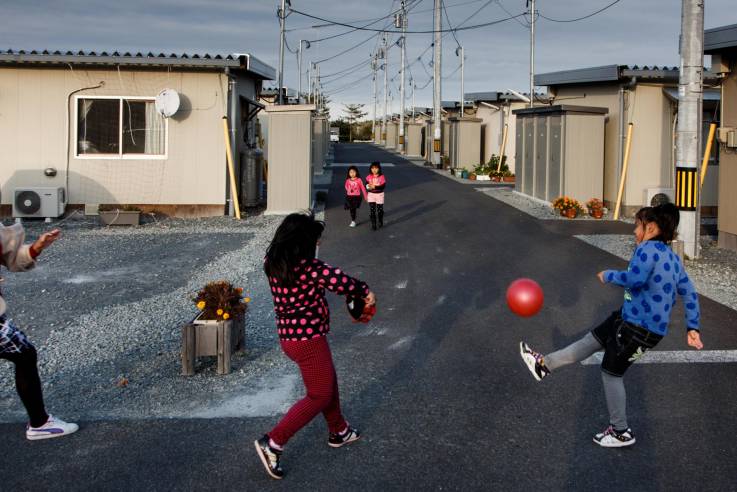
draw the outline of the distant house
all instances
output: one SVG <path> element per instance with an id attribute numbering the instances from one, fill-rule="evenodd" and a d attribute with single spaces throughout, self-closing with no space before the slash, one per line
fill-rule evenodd
<path id="1" fill-rule="evenodd" d="M 492 92 L 483 92 L 467 93 L 464 98 L 474 106 L 471 115 L 482 120 L 481 127 L 481 162 L 488 163 L 493 155 L 500 155 L 505 124 L 507 125 L 508 133 L 504 152 L 510 171 L 515 172 L 515 131 L 516 117 L 511 111 L 521 109 L 529 105 L 517 95 L 507 92 L 490 91 Z"/>
<path id="2" fill-rule="evenodd" d="M 719 196 L 718 243 L 720 247 L 737 251 L 737 185 L 737 23 L 712 29 L 706 30 L 704 36 L 704 49 L 706 54 L 710 54 L 712 59 L 711 73 L 716 74 L 721 88 L 723 100 L 720 106 L 721 116 L 721 127 L 717 133 L 720 162 L 718 177 Z"/>
<path id="3" fill-rule="evenodd" d="M 633 123 L 633 134 L 631 152 L 622 205 L 624 215 L 630 215 L 649 201 L 648 197 L 662 190 L 673 194 L 675 179 L 675 153 L 674 138 L 678 99 L 677 93 L 679 70 L 674 67 L 642 67 L 622 65 L 607 65 L 535 75 L 535 85 L 547 86 L 550 103 L 608 108 L 608 114 L 605 125 L 603 189 L 603 199 L 610 208 L 615 204 L 623 161 L 627 123 Z M 716 214 L 717 199 L 718 153 L 714 150 L 701 201 L 703 213 Z M 707 89 L 704 93 L 704 135 L 708 133 L 709 123 L 715 118 L 720 92 Z"/>
<path id="4" fill-rule="evenodd" d="M 274 69 L 249 54 L 213 55 L 72 52 L 0 51 L 0 213 L 10 214 L 15 190 L 36 187 L 64 187 L 70 206 L 101 204 L 129 204 L 180 216 L 222 215 L 227 211 L 230 197 L 227 175 L 223 117 L 227 117 L 235 161 L 237 192 L 242 195 L 240 162 L 245 152 L 257 142 L 255 115 L 263 107 L 258 100 L 263 81 L 275 78 Z M 179 99 L 171 117 L 162 117 L 156 106 L 156 97 L 164 89 L 174 90 Z"/>

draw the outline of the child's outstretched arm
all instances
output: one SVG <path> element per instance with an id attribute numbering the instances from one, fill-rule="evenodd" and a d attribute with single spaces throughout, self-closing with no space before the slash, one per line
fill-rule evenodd
<path id="1" fill-rule="evenodd" d="M 684 304 L 685 308 L 685 313 L 687 328 L 687 344 L 699 350 L 703 348 L 703 343 L 701 342 L 699 329 L 700 323 L 700 311 L 698 295 L 688 275 L 682 266 L 677 286 L 677 292 Z"/>
<path id="2" fill-rule="evenodd" d="M 59 237 L 60 231 L 56 229 L 50 232 L 43 234 L 33 245 L 24 244 L 25 233 L 21 225 L 14 225 L 9 227 L 4 227 L 0 226 L 0 263 L 10 270 L 15 272 L 28 270 L 34 267 L 36 257 Z"/>
<path id="3" fill-rule="evenodd" d="M 358 181 L 363 195 L 364 200 L 368 201 L 367 191 L 365 186 L 362 180 L 359 179 Z"/>
<path id="4" fill-rule="evenodd" d="M 313 283 L 320 285 L 326 289 L 339 295 L 344 295 L 359 296 L 363 298 L 367 298 L 371 292 L 366 283 L 348 275 L 339 268 L 333 267 L 319 260 L 315 259 L 310 267 L 308 271 Z"/>
<path id="5" fill-rule="evenodd" d="M 632 258 L 626 271 L 608 270 L 603 271 L 598 274 L 600 280 L 604 283 L 610 283 L 621 286 L 625 288 L 638 288 L 643 286 L 652 272 L 655 264 L 654 255 L 659 253 L 656 251 L 648 251 L 646 247 L 641 246 L 636 249 Z"/>

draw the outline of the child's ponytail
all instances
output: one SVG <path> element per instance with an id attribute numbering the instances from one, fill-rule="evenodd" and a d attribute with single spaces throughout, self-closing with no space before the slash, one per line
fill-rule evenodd
<path id="1" fill-rule="evenodd" d="M 666 203 L 653 207 L 653 210 L 656 218 L 655 221 L 660 231 L 660 238 L 664 243 L 669 243 L 675 239 L 677 235 L 677 230 L 680 219 L 680 214 L 678 209 L 673 203 Z"/>

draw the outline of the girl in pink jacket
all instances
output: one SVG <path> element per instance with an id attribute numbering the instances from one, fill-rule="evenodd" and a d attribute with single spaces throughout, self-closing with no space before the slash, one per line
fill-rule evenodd
<path id="1" fill-rule="evenodd" d="M 380 162 L 372 162 L 369 175 L 366 179 L 367 183 L 368 196 L 367 200 L 370 208 L 370 217 L 373 230 L 377 230 L 377 218 L 379 228 L 383 227 L 384 205 L 384 191 L 386 184 L 386 179 L 383 174 Z"/>
<path id="2" fill-rule="evenodd" d="M 351 220 L 350 227 L 356 227 L 356 213 L 358 208 L 360 208 L 362 197 L 367 200 L 367 192 L 362 180 L 359 172 L 357 166 L 350 166 L 348 169 L 347 178 L 344 185 L 346 193 L 345 209 L 350 211 Z"/>

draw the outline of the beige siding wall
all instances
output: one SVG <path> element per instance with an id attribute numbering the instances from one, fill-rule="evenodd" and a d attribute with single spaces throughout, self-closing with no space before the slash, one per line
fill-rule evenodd
<path id="1" fill-rule="evenodd" d="M 501 111 L 479 104 L 476 117 L 482 119 L 481 127 L 482 155 L 483 162 L 488 163 L 492 155 L 500 155 L 503 136 L 503 124 L 501 116 Z M 521 109 L 527 106 L 523 103 L 512 103 L 509 105 L 499 106 L 506 112 L 505 121 L 508 125 L 508 132 L 505 150 L 506 161 L 511 172 L 515 172 L 516 139 L 514 138 L 516 125 L 516 115 L 512 114 L 512 110 Z"/>
<path id="2" fill-rule="evenodd" d="M 565 118 L 565 143 L 563 152 L 565 165 L 564 170 L 564 191 L 565 195 L 575 198 L 583 204 L 591 198 L 600 197 L 602 193 L 603 169 L 601 165 L 603 152 L 604 136 L 604 119 L 601 115 L 583 114 L 568 114 Z M 548 131 L 548 140 L 552 138 L 550 131 Z"/>
<path id="3" fill-rule="evenodd" d="M 269 163 L 267 205 L 267 214 L 282 215 L 309 209 L 312 201 L 312 169 L 311 154 L 313 134 L 312 106 L 308 105 L 294 106 L 274 106 L 267 108 L 269 132 L 268 148 L 269 156 Z"/>
<path id="4" fill-rule="evenodd" d="M 225 204 L 225 151 L 221 117 L 226 112 L 227 84 L 214 73 L 184 73 L 78 70 L 0 68 L 0 166 L 2 204 L 11 204 L 13 188 L 29 186 L 63 186 L 65 181 L 66 111 L 67 98 L 72 91 L 104 81 L 105 85 L 98 89 L 82 91 L 79 95 L 154 97 L 164 88 L 174 88 L 183 96 L 180 111 L 168 121 L 168 158 L 163 160 L 99 159 L 75 159 L 74 125 L 76 109 L 73 96 L 70 103 L 69 197 L 71 203 L 192 204 Z M 45 167 L 55 167 L 58 171 L 57 177 L 52 179 L 42 176 Z"/>
<path id="5" fill-rule="evenodd" d="M 423 125 L 419 123 L 406 123 L 406 150 L 405 154 L 409 157 L 421 157 L 421 130 Z"/>
<path id="6" fill-rule="evenodd" d="M 389 149 L 395 149 L 397 145 L 398 139 L 397 140 L 398 134 L 398 125 L 394 122 L 388 121 L 386 125 L 386 138 L 385 147 Z"/>
<path id="7" fill-rule="evenodd" d="M 718 218 L 719 240 L 720 246 L 737 250 L 737 191 L 737 149 L 727 149 L 724 145 L 720 145 L 719 186 L 719 214 Z M 723 82 L 722 101 L 722 127 L 737 128 L 737 74 L 734 70 Z M 737 53 L 733 53 L 732 66 L 737 62 Z"/>

